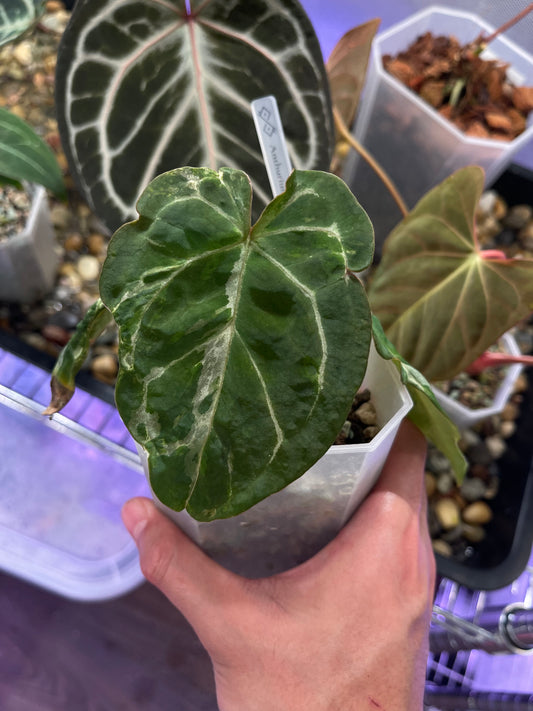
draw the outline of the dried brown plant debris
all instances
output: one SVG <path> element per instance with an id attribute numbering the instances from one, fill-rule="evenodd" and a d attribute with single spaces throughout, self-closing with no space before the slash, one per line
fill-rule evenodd
<path id="1" fill-rule="evenodd" d="M 385 55 L 383 61 L 384 68 L 469 136 L 511 141 L 525 130 L 528 115 L 533 109 L 533 87 L 514 86 L 508 74 L 508 65 L 496 59 L 485 59 L 480 56 L 484 45 L 482 37 L 470 44 L 462 46 L 455 37 L 436 36 L 429 31 L 419 37 L 404 51 L 395 56 Z"/>

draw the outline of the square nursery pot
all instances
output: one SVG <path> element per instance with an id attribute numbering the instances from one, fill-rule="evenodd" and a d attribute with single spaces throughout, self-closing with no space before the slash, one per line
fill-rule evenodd
<path id="1" fill-rule="evenodd" d="M 523 573 L 531 554 L 533 539 L 533 370 L 529 368 L 524 371 L 528 376 L 529 384 L 527 391 L 522 394 L 523 400 L 515 434 L 507 442 L 507 450 L 501 458 L 497 460 L 498 473 L 501 483 L 497 496 L 490 502 L 494 518 L 486 527 L 486 537 L 482 542 L 469 546 L 467 560 L 459 561 L 436 554 L 438 574 L 474 590 L 495 590 L 511 584 Z M 509 206 L 520 204 L 533 204 L 533 172 L 520 166 L 512 165 L 497 181 L 494 188 L 505 200 Z"/>
<path id="2" fill-rule="evenodd" d="M 505 376 L 495 394 L 491 405 L 483 408 L 473 409 L 459 402 L 437 388 L 433 389 L 435 396 L 444 410 L 460 430 L 471 428 L 483 420 L 493 415 L 497 415 L 502 412 L 512 393 L 516 382 L 524 367 L 520 364 L 514 364 L 507 367 Z M 521 351 L 512 333 L 505 333 L 500 340 L 500 343 L 506 353 L 513 355 L 521 355 Z"/>
<path id="3" fill-rule="evenodd" d="M 0 244 L 0 301 L 30 303 L 46 295 L 51 289 L 55 280 L 58 257 L 55 248 L 55 235 L 50 218 L 47 195 L 44 187 L 32 185 L 28 188 L 28 193 L 31 197 L 31 206 L 24 230 Z"/>
<path id="4" fill-rule="evenodd" d="M 370 389 L 377 412 L 380 432 L 369 444 L 332 446 L 320 460 L 300 478 L 282 490 L 235 517 L 206 523 L 196 521 L 185 512 L 175 512 L 159 503 L 161 509 L 210 555 L 229 569 L 249 577 L 266 576 L 291 568 L 312 556 L 333 539 L 376 482 L 402 419 L 412 407 L 412 401 L 393 364 L 380 358 L 372 347 L 367 370 L 362 386 Z"/>
<path id="5" fill-rule="evenodd" d="M 473 14 L 447 8 L 432 6 L 414 15 L 377 36 L 373 43 L 370 64 L 359 112 L 354 131 L 356 137 L 386 171 L 410 208 L 428 191 L 461 167 L 473 164 L 482 166 L 486 173 L 486 184 L 490 185 L 507 167 L 513 155 L 533 137 L 533 114 L 529 118 L 526 130 L 511 142 L 468 137 L 383 68 L 382 56 L 404 50 L 420 35 L 428 31 L 436 35 L 454 35 L 462 44 L 474 40 L 482 33 L 491 34 L 495 29 Z M 352 152 L 347 162 L 344 178 L 372 220 L 376 235 L 376 247 L 379 254 L 384 240 L 401 218 L 399 210 L 380 180 L 364 161 Z M 533 57 L 503 35 L 493 40 L 483 54 L 487 58 L 497 58 L 510 65 L 508 73 L 516 85 L 533 85 Z"/>

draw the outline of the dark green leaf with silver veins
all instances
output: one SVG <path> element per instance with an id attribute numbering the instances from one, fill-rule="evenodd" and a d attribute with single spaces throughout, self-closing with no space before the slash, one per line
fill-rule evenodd
<path id="1" fill-rule="evenodd" d="M 196 519 L 207 520 L 235 515 L 299 477 L 328 449 L 341 427 L 365 371 L 371 335 L 371 318 L 364 288 L 351 271 L 361 271 L 372 261 L 373 237 L 368 218 L 344 183 L 330 173 L 295 171 L 288 180 L 287 190 L 270 204 L 254 227 L 250 228 L 251 185 L 245 173 L 230 169 L 183 168 L 161 175 L 152 182 L 138 202 L 139 220 L 121 227 L 111 241 L 100 284 L 101 296 L 120 328 L 120 372 L 116 389 L 117 408 L 133 436 L 147 450 L 151 485 L 159 498 L 177 511 L 185 507 Z"/>
<path id="2" fill-rule="evenodd" d="M 137 0 L 78 0 L 60 47 L 56 83 L 58 118 L 62 140 L 73 174 L 98 216 L 113 230 L 135 215 L 135 202 L 153 176 L 181 166 L 232 167 L 245 171 L 252 179 L 255 217 L 270 200 L 270 190 L 251 114 L 250 101 L 271 94 L 276 96 L 293 165 L 300 169 L 328 169 L 333 145 L 333 130 L 327 78 L 319 44 L 311 24 L 297 0 Z"/>

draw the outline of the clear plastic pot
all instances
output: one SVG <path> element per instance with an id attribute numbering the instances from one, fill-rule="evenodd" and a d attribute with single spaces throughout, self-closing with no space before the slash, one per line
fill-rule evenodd
<path id="1" fill-rule="evenodd" d="M 12 302 L 30 303 L 43 296 L 51 290 L 54 282 L 58 260 L 55 237 L 49 214 L 48 199 L 45 189 L 40 186 L 30 186 L 29 191 L 32 201 L 31 209 L 24 230 L 0 244 L 0 300 Z"/>
<path id="2" fill-rule="evenodd" d="M 175 512 L 160 504 L 161 508 L 198 544 L 214 558 L 231 570 L 250 577 L 264 576 L 290 568 L 312 556 L 335 536 L 369 492 L 378 478 L 401 421 L 412 406 L 412 401 L 393 364 L 380 358 L 372 347 L 366 375 L 362 386 L 370 389 L 381 429 L 377 436 L 368 444 L 332 446 L 320 460 L 298 480 L 236 517 L 206 523 L 196 521 L 185 512 Z M 146 465 L 146 460 L 141 450 L 141 458 Z"/>
<path id="3" fill-rule="evenodd" d="M 489 35 L 495 29 L 474 14 L 436 6 L 432 6 L 414 15 L 377 36 L 373 44 L 370 65 L 354 133 L 357 138 L 387 172 L 410 209 L 428 191 L 461 167 L 474 164 L 484 168 L 488 186 L 505 170 L 513 155 L 533 138 L 533 114 L 529 118 L 526 130 L 511 142 L 468 137 L 383 68 L 382 56 L 405 50 L 420 35 L 428 31 L 436 35 L 453 35 L 462 43 L 473 41 L 482 33 Z M 376 234 L 376 246 L 379 253 L 385 238 L 402 217 L 399 210 L 380 180 L 364 161 L 352 152 L 346 164 L 345 179 L 373 222 Z M 507 72 L 515 85 L 533 85 L 533 56 L 503 36 L 498 36 L 481 56 L 500 59 L 511 66 Z"/>

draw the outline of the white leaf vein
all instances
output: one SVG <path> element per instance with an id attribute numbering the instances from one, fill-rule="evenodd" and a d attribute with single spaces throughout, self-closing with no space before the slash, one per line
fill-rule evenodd
<path id="1" fill-rule="evenodd" d="M 238 331 L 235 331 L 246 353 L 259 380 L 263 392 L 266 405 L 273 424 L 276 435 L 276 444 L 269 459 L 268 464 L 270 464 L 274 459 L 283 443 L 284 439 L 283 431 L 276 416 L 272 401 L 271 400 L 264 377 L 260 369 L 257 364 L 256 360 L 252 354 L 246 343 Z"/>

